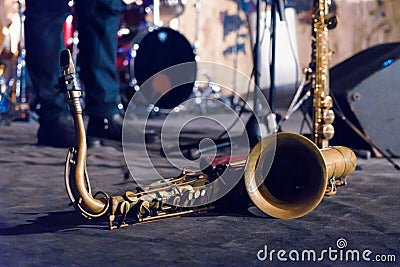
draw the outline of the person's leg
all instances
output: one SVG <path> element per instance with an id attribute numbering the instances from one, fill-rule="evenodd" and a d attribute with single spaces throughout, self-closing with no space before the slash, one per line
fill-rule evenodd
<path id="1" fill-rule="evenodd" d="M 79 45 L 79 51 L 78 64 L 80 67 L 80 77 L 85 87 L 86 93 L 86 110 L 89 117 L 88 135 L 92 136 L 103 137 L 114 139 L 120 139 L 122 120 L 118 106 L 121 102 L 119 88 L 119 81 L 115 63 L 117 50 L 117 34 L 119 22 L 118 12 L 122 11 L 122 1 L 100 0 L 82 0 L 76 2 L 76 10 L 78 17 Z"/>
<path id="2" fill-rule="evenodd" d="M 60 90 L 55 88 L 60 73 L 59 60 L 60 51 L 64 48 L 62 31 L 64 22 L 69 10 L 66 0 L 26 0 L 25 38 L 26 48 L 26 62 L 30 77 L 40 105 L 38 112 L 40 125 L 38 133 L 38 144 L 67 147 L 74 144 L 74 130 L 73 123 L 70 116 L 64 94 Z"/>

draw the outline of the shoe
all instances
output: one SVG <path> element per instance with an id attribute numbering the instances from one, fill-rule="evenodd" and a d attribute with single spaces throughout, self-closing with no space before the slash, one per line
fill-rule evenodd
<path id="1" fill-rule="evenodd" d="M 97 145 L 93 142 L 98 142 L 105 139 L 110 140 L 121 142 L 122 138 L 122 132 L 123 118 L 121 114 L 117 113 L 109 117 L 95 116 L 90 116 L 89 120 L 87 133 L 89 144 L 89 146 Z"/>
<path id="2" fill-rule="evenodd" d="M 71 115 L 56 115 L 46 119 L 40 118 L 40 125 L 37 133 L 38 143 L 36 144 L 40 145 L 56 147 L 61 148 L 67 148 L 71 147 L 76 146 L 75 131 L 73 119 Z"/>

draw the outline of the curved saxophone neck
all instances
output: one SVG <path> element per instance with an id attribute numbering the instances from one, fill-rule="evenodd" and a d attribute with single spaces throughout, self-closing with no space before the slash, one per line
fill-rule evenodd
<path id="1" fill-rule="evenodd" d="M 64 50 L 61 54 L 60 59 L 61 75 L 59 79 L 59 87 L 65 94 L 70 107 L 70 112 L 74 119 L 76 142 L 76 147 L 70 151 L 66 164 L 66 171 L 65 175 L 67 190 L 71 201 L 78 210 L 86 217 L 97 217 L 106 213 L 108 208 L 108 198 L 95 199 L 91 194 L 89 179 L 86 175 L 86 163 L 87 153 L 86 134 L 82 112 L 83 112 L 81 104 L 82 90 L 76 78 L 75 68 L 69 50 Z"/>

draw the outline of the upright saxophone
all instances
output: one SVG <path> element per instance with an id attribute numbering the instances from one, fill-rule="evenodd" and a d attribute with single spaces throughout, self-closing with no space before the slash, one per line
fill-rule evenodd
<path id="1" fill-rule="evenodd" d="M 330 51 L 328 45 L 328 28 L 332 28 L 334 17 L 328 20 L 329 8 L 331 4 L 331 0 L 316 0 L 313 2 L 312 25 L 312 54 L 310 66 L 311 72 L 312 74 L 311 79 L 313 102 L 313 133 L 312 137 L 315 144 L 320 148 L 324 148 L 329 146 L 329 140 L 333 138 L 334 134 L 334 129 L 332 125 L 335 117 L 332 109 L 333 103 L 330 93 L 329 76 L 329 61 Z"/>
<path id="2" fill-rule="evenodd" d="M 275 218 L 292 219 L 305 216 L 317 207 L 323 198 L 329 185 L 334 185 L 336 181 L 346 177 L 354 171 L 356 163 L 356 156 L 350 149 L 340 146 L 329 147 L 327 142 L 333 131 L 330 125 L 334 117 L 331 111 L 332 101 L 329 96 L 327 34 L 325 18 L 328 8 L 328 1 L 315 1 L 313 31 L 315 38 L 313 42 L 315 59 L 310 65 L 314 68 L 313 77 L 315 121 L 314 142 L 299 134 L 283 132 L 272 134 L 262 139 L 251 151 L 246 160 L 227 164 L 223 166 L 229 171 L 243 170 L 243 183 L 238 182 L 231 191 L 243 193 L 242 185 L 249 196 L 242 200 L 256 206 L 263 212 Z M 76 80 L 72 58 L 68 50 L 64 50 L 61 55 L 61 75 L 59 85 L 66 95 L 74 121 L 77 146 L 69 149 L 66 160 L 64 178 L 68 196 L 72 204 L 79 213 L 88 219 L 107 216 L 110 230 L 130 224 L 202 211 L 212 208 L 213 203 L 205 201 L 209 195 L 205 186 L 213 182 L 220 174 L 220 166 L 211 165 L 199 173 L 188 173 L 183 170 L 179 176 L 163 180 L 147 189 L 140 188 L 120 195 L 112 196 L 102 191 L 92 194 L 86 166 L 87 151 L 85 130 L 80 101 L 82 93 Z M 236 205 L 228 200 L 224 203 L 232 206 Z"/>

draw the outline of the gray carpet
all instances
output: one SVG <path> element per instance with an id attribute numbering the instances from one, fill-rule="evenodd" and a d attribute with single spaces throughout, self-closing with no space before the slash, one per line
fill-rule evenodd
<path id="1" fill-rule="evenodd" d="M 0 266 L 149 266 L 153 265 L 170 266 L 214 266 L 218 265 L 239 266 L 259 265 L 264 266 L 310 266 L 320 264 L 335 266 L 344 265 L 362 266 L 367 264 L 368 258 L 375 266 L 400 266 L 400 211 L 400 174 L 384 159 L 359 159 L 357 169 L 348 179 L 348 186 L 340 187 L 337 195 L 324 198 L 321 204 L 309 215 L 295 220 L 283 220 L 252 216 L 244 214 L 212 212 L 193 216 L 168 219 L 111 231 L 107 230 L 106 219 L 85 220 L 69 206 L 63 180 L 64 164 L 66 149 L 35 146 L 37 123 L 13 123 L 9 126 L 0 126 L 0 143 L 1 147 L 0 162 Z M 89 149 L 87 165 L 93 191 L 102 190 L 112 193 L 122 193 L 133 184 L 128 178 L 122 151 L 113 147 L 102 147 Z M 317 254 L 313 260 L 312 250 Z M 391 262 L 376 262 L 380 259 Z"/>

